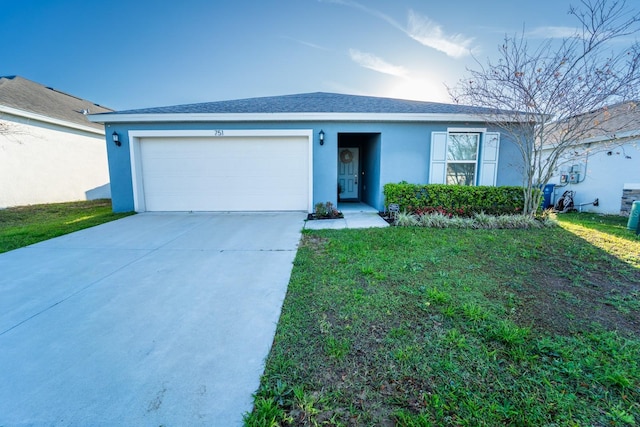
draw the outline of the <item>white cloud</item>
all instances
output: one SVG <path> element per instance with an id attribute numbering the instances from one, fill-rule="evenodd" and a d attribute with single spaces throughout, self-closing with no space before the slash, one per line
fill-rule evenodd
<path id="1" fill-rule="evenodd" d="M 410 10 L 408 18 L 408 23 L 406 33 L 412 38 L 422 44 L 442 52 L 454 58 L 459 58 L 470 55 L 471 51 L 470 46 L 474 38 L 467 38 L 460 34 L 452 35 L 445 35 L 440 25 L 428 18 Z"/>
<path id="2" fill-rule="evenodd" d="M 362 11 L 385 21 L 394 27 L 404 32 L 406 30 L 399 23 L 389 16 L 375 9 L 370 8 L 364 5 L 352 0 L 318 0 L 321 2 L 337 4 L 354 8 Z"/>
<path id="3" fill-rule="evenodd" d="M 404 67 L 391 64 L 381 58 L 369 53 L 364 52 L 354 49 L 350 49 L 349 53 L 352 60 L 361 66 L 381 73 L 399 77 L 407 77 L 408 71 Z"/>
<path id="4" fill-rule="evenodd" d="M 533 30 L 526 33 L 527 37 L 538 38 L 567 38 L 577 36 L 579 31 L 575 28 L 570 27 L 554 26 L 547 26 L 545 27 L 538 27 Z"/>
<path id="5" fill-rule="evenodd" d="M 383 20 L 392 26 L 401 31 L 411 38 L 426 46 L 442 52 L 453 58 L 460 58 L 468 55 L 472 52 L 470 46 L 473 40 L 460 34 L 454 35 L 445 35 L 440 25 L 426 17 L 419 14 L 410 9 L 408 13 L 408 23 L 406 27 L 402 25 L 389 16 L 375 9 L 370 8 L 353 0 L 318 0 L 322 2 L 336 4 L 351 7 L 362 11 Z"/>
<path id="6" fill-rule="evenodd" d="M 309 42 L 308 42 L 294 38 L 285 36 L 284 39 L 287 39 L 298 43 L 311 48 L 326 51 L 330 51 L 331 49 L 322 46 Z"/>

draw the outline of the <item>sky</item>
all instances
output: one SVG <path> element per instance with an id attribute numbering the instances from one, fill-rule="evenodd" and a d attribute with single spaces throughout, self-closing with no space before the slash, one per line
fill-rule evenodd
<path id="1" fill-rule="evenodd" d="M 0 76 L 17 75 L 113 109 L 120 110 L 310 92 L 332 92 L 451 103 L 447 89 L 465 76 L 468 69 L 495 58 L 503 37 L 524 32 L 531 41 L 565 35 L 575 30 L 578 21 L 567 13 L 571 2 L 562 0 L 429 1 L 425 0 L 46 0 L 0 0 Z"/>

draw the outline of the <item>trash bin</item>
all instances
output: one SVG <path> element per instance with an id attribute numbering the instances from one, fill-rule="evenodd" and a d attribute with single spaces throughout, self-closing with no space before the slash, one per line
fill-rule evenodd
<path id="1" fill-rule="evenodd" d="M 640 215 L 640 201 L 633 201 L 632 206 L 627 226 L 628 229 L 634 231 L 637 229 Z"/>
<path id="2" fill-rule="evenodd" d="M 556 184 L 547 184 L 544 186 L 543 193 L 543 198 L 542 209 L 545 210 L 553 206 L 554 205 L 553 200 L 554 188 Z"/>

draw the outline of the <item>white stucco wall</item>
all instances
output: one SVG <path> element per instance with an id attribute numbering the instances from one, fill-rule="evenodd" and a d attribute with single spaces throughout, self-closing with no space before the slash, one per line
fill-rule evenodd
<path id="1" fill-rule="evenodd" d="M 560 167 L 550 182 L 560 184 L 560 174 L 569 172 L 572 165 L 577 165 L 580 169 L 580 182 L 575 184 L 568 184 L 564 187 L 555 187 L 556 201 L 566 189 L 576 191 L 574 201 L 576 205 L 593 202 L 596 198 L 599 199 L 599 207 L 588 205 L 581 208 L 582 212 L 591 212 L 605 214 L 620 214 L 621 202 L 624 184 L 640 182 L 640 138 L 621 145 L 615 145 L 600 143 L 596 143 L 590 146 L 579 146 L 565 157 L 566 162 Z"/>
<path id="2" fill-rule="evenodd" d="M 0 135 L 0 208 L 33 204 L 85 200 L 110 197 L 108 167 L 104 135 L 70 128 L 64 126 L 6 114 L 0 114 L 0 120 L 8 125 L 9 133 Z"/>

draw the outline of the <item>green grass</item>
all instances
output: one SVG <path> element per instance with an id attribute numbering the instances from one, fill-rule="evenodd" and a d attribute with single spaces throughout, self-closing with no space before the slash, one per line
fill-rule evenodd
<path id="1" fill-rule="evenodd" d="M 565 213 L 565 214 L 556 214 L 556 218 L 560 223 L 577 225 L 588 229 L 595 230 L 624 239 L 632 241 L 640 241 L 640 236 L 635 235 L 635 231 L 627 230 L 628 217 L 616 215 L 601 215 L 590 213 Z"/>
<path id="2" fill-rule="evenodd" d="M 256 398 L 255 410 L 244 418 L 247 426 L 332 425 L 467 426 L 526 425 L 636 425 L 640 420 L 640 320 L 638 313 L 640 293 L 640 267 L 631 257 L 591 244 L 585 216 L 559 217 L 562 227 L 530 230 L 470 230 L 391 227 L 387 229 L 306 231 L 297 255 L 277 331 Z M 625 250 L 640 254 L 640 242 L 633 236 L 617 235 L 616 224 L 599 223 L 597 231 L 625 241 Z"/>
<path id="3" fill-rule="evenodd" d="M 562 227 L 574 234 L 583 238 L 591 244 L 637 267 L 640 267 L 640 235 L 636 235 L 635 232 L 627 229 L 628 218 L 620 216 L 608 215 L 601 215 L 585 213 L 573 213 L 557 215 L 557 220 Z"/>
<path id="4" fill-rule="evenodd" d="M 5 252 L 55 237 L 131 215 L 131 213 L 112 213 L 111 200 L 94 200 L 94 201 L 33 205 L 0 210 L 0 253 Z"/>

